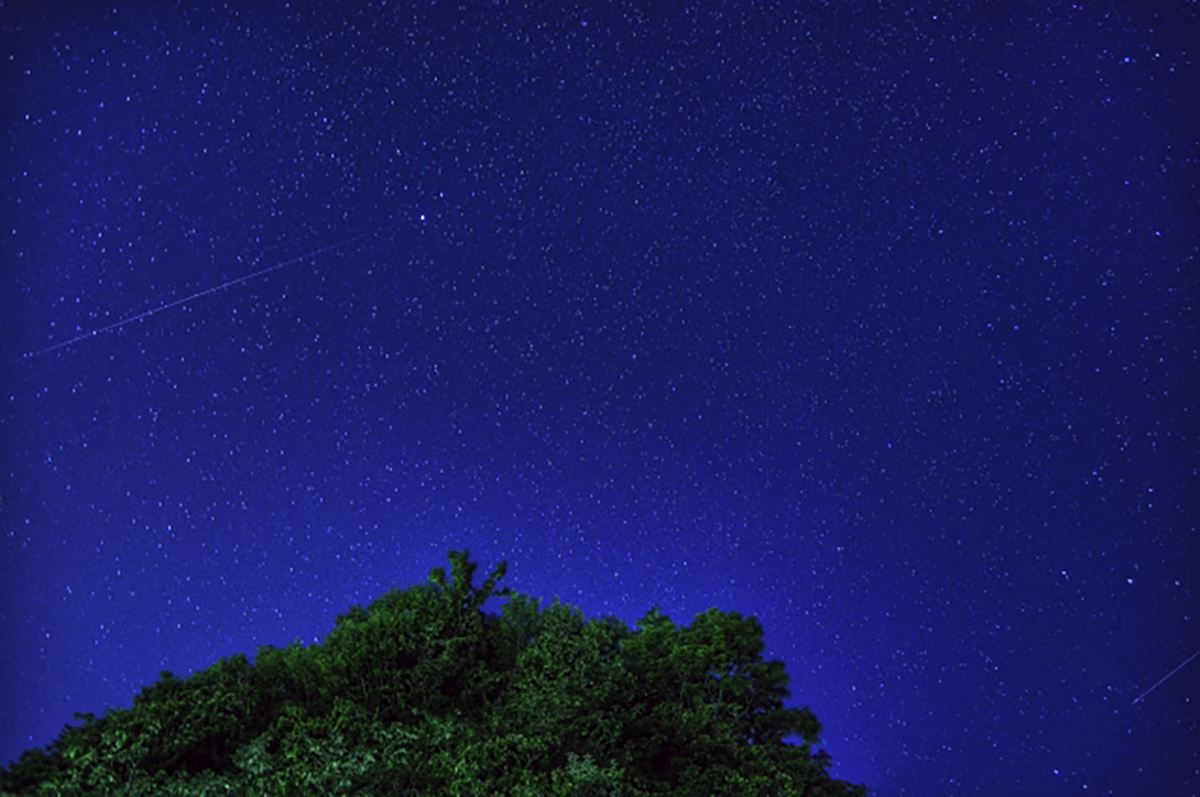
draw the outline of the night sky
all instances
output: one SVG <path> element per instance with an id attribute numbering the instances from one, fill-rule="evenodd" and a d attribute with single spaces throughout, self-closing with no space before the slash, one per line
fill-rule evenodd
<path id="1" fill-rule="evenodd" d="M 451 549 L 468 548 L 485 571 L 506 558 L 513 588 L 633 622 L 655 604 L 679 623 L 712 606 L 759 617 L 770 657 L 786 661 L 794 699 L 818 714 L 836 775 L 889 794 L 1193 794 L 1200 790 L 1200 660 L 1145 691 L 1200 649 L 1200 428 L 1197 3 L 1189 2 L 891 4 L 798 2 L 494 3 L 246 3 L 210 8 L 158 3 L 9 2 L 0 11 L 4 146 L 0 313 L 0 761 L 52 740 L 75 713 L 125 706 L 164 669 L 182 676 L 234 653 L 322 639 L 350 606 L 423 581 Z"/>

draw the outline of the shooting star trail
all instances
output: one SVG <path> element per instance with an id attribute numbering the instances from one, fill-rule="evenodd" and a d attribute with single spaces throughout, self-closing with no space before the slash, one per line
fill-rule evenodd
<path id="1" fill-rule="evenodd" d="M 1135 705 L 1144 699 L 1150 693 L 1180 670 L 1198 656 L 1200 656 L 1200 650 L 1197 651 L 1140 695 L 1133 701 L 1131 705 Z"/>
<path id="2" fill-rule="evenodd" d="M 9 363 L 21 362 L 74 344 L 87 339 L 195 300 L 202 297 L 312 258 L 362 239 L 370 235 L 365 233 L 358 236 L 343 240 L 292 259 L 285 261 L 188 296 L 128 317 L 54 345 L 26 353 Z"/>

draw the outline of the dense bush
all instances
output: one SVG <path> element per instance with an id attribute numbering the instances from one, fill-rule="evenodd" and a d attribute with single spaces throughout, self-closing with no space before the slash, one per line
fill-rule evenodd
<path id="1" fill-rule="evenodd" d="M 821 727 L 808 709 L 787 709 L 788 679 L 780 662 L 763 660 L 762 628 L 756 619 L 710 609 L 682 628 L 654 609 L 631 630 L 615 618 L 588 621 L 577 608 L 556 602 L 544 608 L 532 598 L 495 587 L 506 571 L 503 561 L 477 589 L 467 552 L 451 552 L 452 576 L 435 567 L 427 584 L 385 594 L 366 609 L 352 607 L 320 646 L 261 647 L 253 664 L 239 654 L 181 681 L 168 672 L 136 698 L 131 709 L 109 711 L 103 718 L 80 714 L 47 749 L 30 750 L 0 775 L 0 793 L 16 795 L 499 795 L 526 796 L 745 795 L 865 795 L 866 789 L 830 778 L 825 752 L 811 753 Z M 481 606 L 493 594 L 509 598 L 499 616 L 484 613 Z"/>

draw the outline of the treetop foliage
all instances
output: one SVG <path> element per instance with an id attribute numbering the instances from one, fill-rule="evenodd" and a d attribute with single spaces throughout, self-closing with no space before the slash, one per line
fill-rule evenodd
<path id="1" fill-rule="evenodd" d="M 785 709 L 789 680 L 780 661 L 763 661 L 762 627 L 756 619 L 712 608 L 681 627 L 654 607 L 631 630 L 619 619 L 588 620 L 577 607 L 555 601 L 549 605 L 497 585 L 506 572 L 502 561 L 477 589 L 468 551 L 450 551 L 451 572 L 435 567 L 426 584 L 386 593 L 366 607 L 352 606 L 320 645 L 259 648 L 253 663 L 239 653 L 183 680 L 167 672 L 135 698 L 133 708 L 109 710 L 102 718 L 80 713 L 47 748 L 30 750 L 0 774 L 0 793 L 7 795 L 484 795 L 597 797 L 767 795 L 862 797 L 867 790 L 829 777 L 829 755 L 812 751 L 822 728 L 809 709 Z M 509 598 L 498 616 L 481 609 L 492 596 Z"/>

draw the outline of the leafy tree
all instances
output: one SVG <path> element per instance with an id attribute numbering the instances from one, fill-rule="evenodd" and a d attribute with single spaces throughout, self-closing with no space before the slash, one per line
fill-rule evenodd
<path id="1" fill-rule="evenodd" d="M 450 552 L 451 572 L 435 567 L 426 584 L 386 593 L 366 608 L 351 607 L 320 646 L 260 647 L 253 663 L 238 654 L 182 680 L 167 672 L 135 698 L 132 709 L 109 711 L 105 716 L 81 715 L 44 749 L 29 750 L 0 774 L 0 793 L 8 795 L 389 795 L 510 795 L 514 797 L 640 797 L 652 795 L 796 795 L 834 797 L 865 795 L 866 790 L 828 777 L 829 755 L 811 751 L 822 729 L 809 709 L 785 709 L 789 680 L 780 662 L 763 660 L 762 628 L 756 619 L 712 609 L 679 627 L 655 607 L 631 630 L 618 619 L 589 620 L 575 607 L 555 601 L 549 605 L 496 586 L 506 573 L 503 561 L 475 588 L 476 567 L 465 550 Z M 483 612 L 483 604 L 493 596 L 509 598 L 497 616 Z M 802 744 L 784 743 L 793 734 Z"/>

